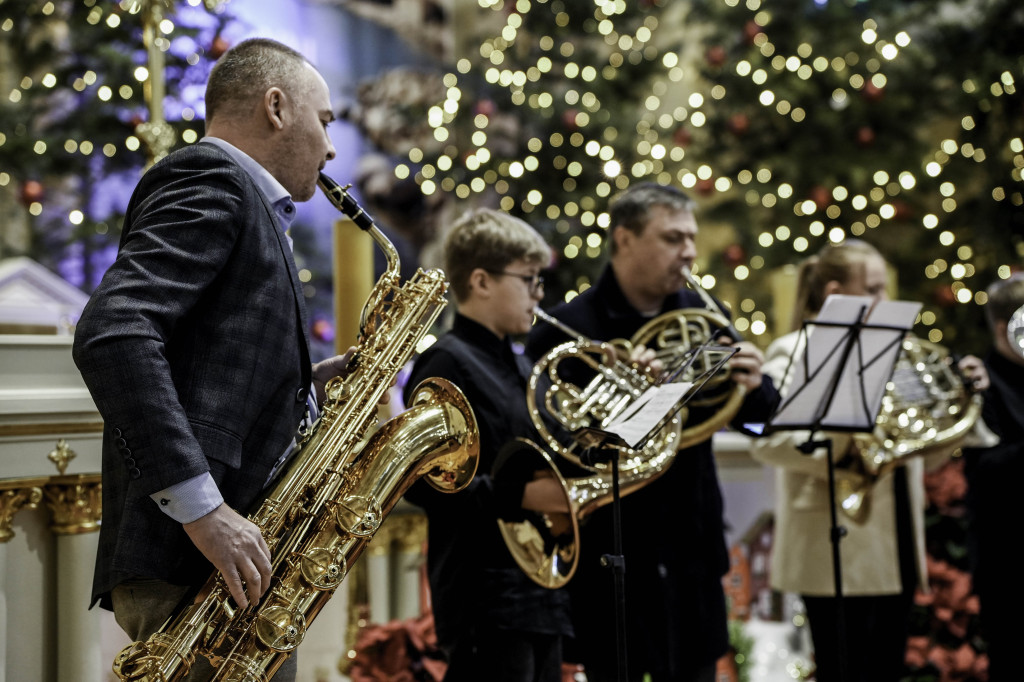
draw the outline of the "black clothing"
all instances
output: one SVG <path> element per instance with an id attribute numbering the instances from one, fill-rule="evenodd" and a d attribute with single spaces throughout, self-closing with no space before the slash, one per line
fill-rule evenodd
<path id="1" fill-rule="evenodd" d="M 558 636 L 570 634 L 569 597 L 565 590 L 548 590 L 532 582 L 515 563 L 500 534 L 496 521 L 498 508 L 507 506 L 496 498 L 491 479 L 492 465 L 501 446 L 518 436 L 538 440 L 526 405 L 525 388 L 531 364 L 522 356 L 515 353 L 508 339 L 502 340 L 478 323 L 457 313 L 452 328 L 416 360 L 404 392 L 407 403 L 420 380 L 434 376 L 448 379 L 463 391 L 474 411 L 480 433 L 480 460 L 475 477 L 466 489 L 454 494 L 439 493 L 421 480 L 411 487 L 405 498 L 426 510 L 428 521 L 428 572 L 439 644 L 449 653 L 469 650 L 472 639 L 486 640 L 486 632 L 493 629 Z M 453 670 L 458 662 L 451 660 Z"/>
<path id="2" fill-rule="evenodd" d="M 681 451 L 667 472 L 640 491 L 621 499 L 625 566 L 628 658 L 631 682 L 650 672 L 654 682 L 692 679 L 695 670 L 712 664 L 727 651 L 728 641 L 726 604 L 721 580 L 730 566 L 724 538 L 723 502 L 710 440 Z M 611 571 L 600 566 L 601 555 L 612 551 L 612 505 L 606 505 L 590 515 L 581 531 L 581 556 L 578 571 L 567 586 L 572 596 L 573 626 L 577 635 L 566 650 L 584 664 L 590 682 L 614 680 L 617 672 L 613 579 Z M 595 286 L 549 312 L 590 339 L 601 341 L 629 337 L 649 320 L 629 305 L 609 265 Z M 770 378 L 765 377 L 761 387 L 747 395 L 732 425 L 767 421 L 779 397 Z M 549 324 L 535 325 L 527 343 L 527 355 L 535 359 L 567 337 Z M 705 308 L 698 294 L 683 289 L 666 298 L 659 313 L 686 307 Z M 706 420 L 705 408 L 694 408 L 690 415 L 694 422 Z"/>
<path id="3" fill-rule="evenodd" d="M 483 626 L 471 634 L 461 637 L 450 656 L 451 663 L 445 673 L 444 682 L 519 682 L 526 679 L 535 682 L 561 682 L 562 649 L 560 636 L 520 631 L 512 631 L 495 627 Z"/>
<path id="4" fill-rule="evenodd" d="M 910 632 L 910 613 L 913 606 L 918 580 L 914 547 L 913 524 L 906 468 L 901 466 L 894 469 L 891 483 L 894 491 L 897 541 L 902 589 L 900 593 L 856 596 L 844 595 L 842 604 L 845 623 L 846 646 L 842 678 L 839 673 L 838 620 L 838 601 L 835 596 L 800 595 L 805 607 L 814 650 L 815 679 L 819 682 L 898 682 L 904 677 L 906 645 Z"/>
<path id="5" fill-rule="evenodd" d="M 993 350 L 985 358 L 991 384 L 984 396 L 983 420 L 1000 439 L 1000 443 L 992 448 L 965 449 L 965 469 L 968 485 L 967 499 L 969 524 L 968 537 L 974 590 L 979 596 L 982 633 L 988 645 L 989 665 L 989 681 L 996 682 L 1020 679 L 1017 649 L 1024 638 L 1024 596 L 1014 587 L 1019 576 L 1018 562 L 1014 559 L 1017 549 L 1013 540 L 1013 531 L 1021 515 L 1019 504 L 1019 482 L 1024 479 L 1024 366 L 1015 363 Z"/>

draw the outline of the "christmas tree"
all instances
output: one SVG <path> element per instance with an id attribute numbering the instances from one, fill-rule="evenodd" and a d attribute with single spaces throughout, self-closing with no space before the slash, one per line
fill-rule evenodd
<path id="1" fill-rule="evenodd" d="M 86 0 L 58 3 L 29 0 L 0 0 L 0 88 L 5 96 L 0 104 L 0 207 L 5 221 L 0 236 L 0 256 L 27 255 L 62 273 L 69 280 L 90 291 L 112 260 L 128 195 L 145 166 L 175 146 L 196 141 L 202 135 L 202 112 L 197 110 L 212 60 L 226 47 L 218 37 L 229 17 L 219 12 L 220 0 L 190 0 L 180 3 L 157 0 L 127 0 L 115 3 Z"/>
<path id="2" fill-rule="evenodd" d="M 481 0 L 458 23 L 476 30 L 460 36 L 453 68 L 443 77 L 447 95 L 429 113 L 434 139 L 412 148 L 397 174 L 414 174 L 424 193 L 449 192 L 466 201 L 493 203 L 530 221 L 551 241 L 559 257 L 545 305 L 587 288 L 602 264 L 607 200 L 613 193 L 641 180 L 676 184 L 690 190 L 701 203 L 702 243 L 698 269 L 703 284 L 732 305 L 737 328 L 762 344 L 789 326 L 774 309 L 769 279 L 783 265 L 796 263 L 828 242 L 856 235 L 879 245 L 899 273 L 899 297 L 925 302 L 918 332 L 931 340 L 978 352 L 984 344 L 979 312 L 986 284 L 1017 269 L 1024 230 L 1020 169 L 1024 166 L 1024 107 L 1016 84 L 1023 60 L 1013 41 L 1024 22 L 1021 9 L 1011 0 L 923 2 L 904 0 L 703 0 L 697 1 Z"/>

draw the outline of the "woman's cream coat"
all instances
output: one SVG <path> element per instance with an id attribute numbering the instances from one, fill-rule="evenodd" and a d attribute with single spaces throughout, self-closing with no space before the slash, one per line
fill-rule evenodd
<path id="1" fill-rule="evenodd" d="M 771 586 L 777 590 L 817 596 L 834 596 L 826 451 L 823 447 L 806 456 L 796 448 L 809 440 L 809 431 L 784 431 L 753 440 L 751 453 L 754 458 L 775 467 L 775 525 L 771 569 Z M 896 529 L 893 474 L 889 473 L 880 477 L 871 490 L 859 523 L 840 510 L 838 521 L 847 531 L 840 544 L 843 585 L 843 594 L 848 596 L 894 594 L 901 592 Z M 905 461 L 919 584 L 926 589 L 924 520 L 925 498 L 923 479 L 926 458 L 910 457 Z M 803 335 L 795 332 L 778 339 L 768 347 L 763 372 L 774 379 L 784 395 L 787 387 L 780 383 L 798 343 L 802 346 Z M 831 438 L 836 459 L 849 448 L 852 439 L 849 433 L 816 433 L 816 439 Z M 928 455 L 928 466 L 935 466 L 947 458 L 948 454 Z M 837 469 L 837 477 L 847 473 Z"/>

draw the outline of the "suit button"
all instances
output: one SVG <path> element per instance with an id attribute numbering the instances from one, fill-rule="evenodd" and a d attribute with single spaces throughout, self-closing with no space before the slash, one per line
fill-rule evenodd
<path id="1" fill-rule="evenodd" d="M 112 430 L 112 435 L 116 438 L 121 438 L 122 434 L 122 432 L 119 428 L 115 427 Z"/>
<path id="2" fill-rule="evenodd" d="M 118 449 L 122 449 L 126 448 L 127 444 L 125 439 L 123 438 L 119 438 L 116 442 Z"/>
<path id="3" fill-rule="evenodd" d="M 123 457 L 128 458 L 132 456 L 132 451 L 128 448 L 122 448 L 121 451 Z"/>
<path id="4" fill-rule="evenodd" d="M 166 506 L 169 504 L 169 500 L 166 498 L 161 498 L 159 502 L 161 506 Z"/>
<path id="5" fill-rule="evenodd" d="M 129 457 L 125 457 L 125 465 L 131 468 L 135 468 L 136 464 L 136 462 L 133 458 Z"/>
<path id="6" fill-rule="evenodd" d="M 130 478 L 134 479 L 138 479 L 141 475 L 141 471 L 136 467 L 132 467 L 129 471 Z"/>
<path id="7" fill-rule="evenodd" d="M 299 388 L 296 394 L 296 402 L 302 403 L 305 402 L 309 391 L 305 388 Z"/>

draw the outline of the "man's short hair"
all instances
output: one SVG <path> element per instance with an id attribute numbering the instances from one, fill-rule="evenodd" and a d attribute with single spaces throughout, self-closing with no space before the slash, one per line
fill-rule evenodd
<path id="1" fill-rule="evenodd" d="M 650 211 L 659 205 L 673 213 L 694 211 L 696 207 L 695 201 L 682 191 L 672 186 L 649 182 L 644 182 L 631 186 L 614 197 L 609 205 L 610 228 L 608 232 L 611 252 L 614 256 L 617 247 L 611 235 L 615 228 L 621 226 L 637 235 L 641 235 L 648 221 Z"/>
<path id="2" fill-rule="evenodd" d="M 551 249 L 540 235 L 527 223 L 504 212 L 491 209 L 483 208 L 470 211 L 457 220 L 446 236 L 444 250 L 445 269 L 457 301 L 464 301 L 469 295 L 469 279 L 474 269 L 479 268 L 495 273 L 503 272 L 508 265 L 517 260 L 523 260 L 531 264 L 547 266 L 551 258 Z"/>
<path id="3" fill-rule="evenodd" d="M 1008 322 L 1015 311 L 1024 305 L 1024 273 L 1016 273 L 1007 279 L 996 281 L 987 288 L 988 299 L 984 309 L 990 329 L 994 330 L 996 322 Z"/>
<path id="4" fill-rule="evenodd" d="M 301 53 L 277 41 L 264 38 L 253 38 L 241 42 L 223 54 L 214 66 L 207 84 L 205 97 L 206 121 L 210 121 L 217 113 L 243 111 L 257 103 L 270 88 L 279 87 L 288 93 L 295 83 L 303 82 L 299 77 L 301 72 L 309 62 Z"/>

